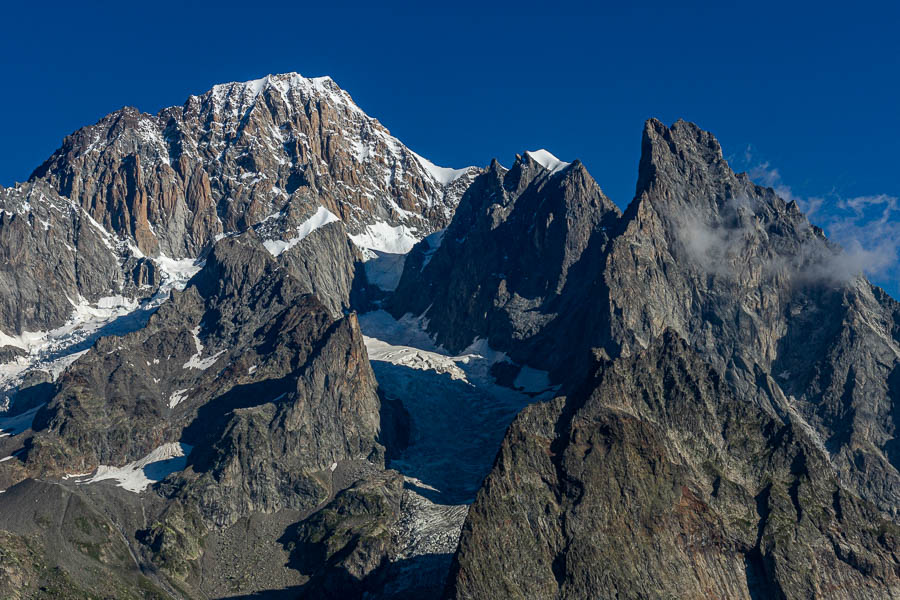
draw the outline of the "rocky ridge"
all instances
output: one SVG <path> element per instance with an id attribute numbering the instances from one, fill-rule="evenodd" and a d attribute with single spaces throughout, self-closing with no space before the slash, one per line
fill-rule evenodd
<path id="1" fill-rule="evenodd" d="M 470 246 L 467 237 L 450 235 L 435 251 L 424 241 L 412 251 L 390 309 L 398 316 L 409 313 L 427 318 L 428 330 L 449 347 L 464 346 L 480 336 L 518 360 L 550 369 L 558 381 L 577 385 L 589 368 L 589 348 L 601 348 L 612 357 L 636 353 L 668 328 L 680 334 L 708 362 L 721 368 L 735 390 L 782 420 L 797 415 L 813 430 L 843 482 L 890 514 L 896 510 L 898 463 L 893 462 L 894 405 L 898 396 L 895 373 L 900 355 L 896 330 L 897 303 L 854 271 L 844 255 L 792 204 L 730 169 L 715 138 L 692 124 L 679 121 L 669 128 L 652 119 L 645 128 L 636 197 L 625 213 L 569 210 L 557 248 L 568 235 L 586 244 L 578 254 L 544 251 L 545 266 L 524 271 L 532 280 L 496 266 L 527 254 L 548 218 L 530 209 L 523 220 L 505 208 L 509 201 L 486 182 L 500 173 L 493 169 L 473 182 L 447 232 L 468 230 L 473 209 L 483 217 Z M 444 292 L 420 300 L 412 291 L 419 289 L 445 290 L 447 280 L 474 292 L 470 303 L 443 302 Z M 583 267 L 579 277 L 568 276 L 564 293 L 533 282 L 535 272 L 572 273 L 571 263 Z M 576 177 L 577 163 L 547 177 L 568 181 Z M 572 205 L 593 204 L 595 195 L 579 192 Z M 510 171 L 516 178 L 525 161 L 521 158 Z M 584 234 L 605 223 L 594 239 Z M 547 206 L 553 197 L 547 193 L 537 200 Z"/>
<path id="2" fill-rule="evenodd" d="M 802 423 L 776 420 L 756 406 L 736 397 L 720 372 L 706 364 L 676 333 L 668 331 L 642 351 L 614 362 L 600 361 L 594 377 L 572 396 L 526 407 L 509 429 L 494 466 L 467 517 L 450 581 L 449 598 L 811 598 L 900 598 L 900 565 L 896 556 L 898 526 L 869 503 L 846 491 L 831 473 L 828 457 Z"/>
<path id="3" fill-rule="evenodd" d="M 305 597 L 436 597 L 455 548 L 447 597 L 893 597 L 898 595 L 895 538 L 897 466 L 894 447 L 899 305 L 868 282 L 796 207 L 730 169 L 714 136 L 689 123 L 646 123 L 635 199 L 623 214 L 608 200 L 580 162 L 561 162 L 546 151 L 523 153 L 508 171 L 494 161 L 486 171 L 437 168 L 399 144 L 329 79 L 290 74 L 222 86 L 154 116 L 126 108 L 73 135 L 26 183 L 1 192 L 0 237 L 8 259 L 0 273 L 3 376 L 14 382 L 13 412 L 0 420 L 0 471 L 3 554 L 24 557 L 0 576 L 33 587 L 72 584 L 94 594 L 87 572 L 102 572 L 117 584 L 116 597 L 214 597 L 275 591 Z M 97 505 L 80 537 L 69 535 L 83 509 L 56 523 L 22 507 L 46 488 L 60 507 Z M 503 427 L 529 401 L 507 432 L 493 467 L 478 489 Z M 84 316 L 96 323 L 102 307 L 105 324 L 74 336 Z M 382 304 L 396 316 L 352 313 Z M 52 547 L 70 548 L 73 560 L 60 562 Z"/>
<path id="4" fill-rule="evenodd" d="M 400 247 L 447 224 L 465 186 L 478 169 L 443 169 L 411 152 L 374 119 L 365 114 L 330 77 L 306 78 L 291 72 L 247 82 L 217 85 L 202 95 L 189 97 L 183 106 L 167 108 L 152 116 L 126 107 L 67 137 L 60 149 L 32 174 L 30 181 L 44 181 L 83 208 L 109 231 L 132 240 L 145 255 L 198 256 L 218 234 L 242 231 L 285 208 L 299 189 L 313 189 L 320 204 L 341 218 L 366 247 L 390 242 L 383 234 L 401 234 Z"/>
<path id="5" fill-rule="evenodd" d="M 196 270 L 216 240 L 255 228 L 272 252 L 293 266 L 296 274 L 336 315 L 348 310 L 356 276 L 357 264 L 374 256 L 369 248 L 401 253 L 422 237 L 446 225 L 464 189 L 479 169 L 441 169 L 408 149 L 376 120 L 366 115 L 329 77 L 307 79 L 294 73 L 223 85 L 151 116 L 128 106 L 66 137 L 61 147 L 25 183 L 0 190 L 0 253 L 0 346 L 5 354 L 19 358 L 17 368 L 4 369 L 1 385 L 8 397 L 15 394 L 26 372 L 35 368 L 58 372 L 72 359 L 57 365 L 39 365 L 50 354 L 57 359 L 66 340 L 75 348 L 91 335 L 68 335 L 71 330 L 95 328 L 95 314 L 114 306 L 114 317 L 155 308 L 167 280 L 186 280 L 185 269 Z M 327 251 L 300 241 L 322 225 L 340 220 L 345 229 L 322 228 L 330 235 Z M 46 351 L 52 339 L 55 350 Z"/>

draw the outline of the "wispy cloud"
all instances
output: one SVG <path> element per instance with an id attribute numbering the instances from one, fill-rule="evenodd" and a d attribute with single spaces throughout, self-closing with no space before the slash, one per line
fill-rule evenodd
<path id="1" fill-rule="evenodd" d="M 783 277 L 799 283 L 841 285 L 851 283 L 862 271 L 862 265 L 871 263 L 874 259 L 871 253 L 843 251 L 827 242 L 805 222 L 796 232 L 783 235 L 772 230 L 768 225 L 771 212 L 757 199 L 741 196 L 729 200 L 714 214 L 704 211 L 687 209 L 677 216 L 677 235 L 691 260 L 708 273 L 744 281 L 751 281 L 758 278 Z"/>
<path id="2" fill-rule="evenodd" d="M 869 276 L 897 282 L 900 276 L 900 202 L 896 196 L 881 194 L 844 198 L 833 192 L 828 198 L 812 196 L 806 197 L 794 193 L 789 185 L 784 182 L 779 171 L 766 162 L 756 164 L 748 169 L 749 176 L 760 185 L 772 187 L 785 201 L 795 201 L 812 223 L 821 227 L 830 239 L 842 247 L 843 253 L 835 257 L 835 268 L 848 273 L 863 272 Z M 744 157 L 747 163 L 752 162 L 752 148 L 748 147 Z"/>

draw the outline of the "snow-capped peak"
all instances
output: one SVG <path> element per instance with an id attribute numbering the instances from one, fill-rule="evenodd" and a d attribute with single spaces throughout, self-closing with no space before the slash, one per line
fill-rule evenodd
<path id="1" fill-rule="evenodd" d="M 440 167 L 414 152 L 409 151 L 417 160 L 426 172 L 430 174 L 439 184 L 446 185 L 458 179 L 475 167 L 467 167 L 459 169 Z"/>
<path id="2" fill-rule="evenodd" d="M 526 154 L 543 167 L 554 173 L 555 173 L 569 166 L 571 163 L 562 161 L 545 149 L 541 149 L 534 151 L 527 151 Z"/>
<path id="3" fill-rule="evenodd" d="M 331 96 L 338 96 L 344 101 L 348 100 L 353 109 L 359 110 L 347 93 L 335 83 L 331 76 L 324 76 L 308 78 L 296 72 L 270 74 L 258 79 L 241 82 L 228 82 L 214 85 L 211 90 L 213 96 L 220 99 L 236 93 L 245 97 L 255 98 L 265 90 L 272 87 L 282 93 L 292 88 L 299 88 L 308 93 L 316 93 Z"/>

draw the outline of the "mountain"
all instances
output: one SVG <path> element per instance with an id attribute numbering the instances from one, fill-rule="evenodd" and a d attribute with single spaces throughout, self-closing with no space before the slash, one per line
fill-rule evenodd
<path id="1" fill-rule="evenodd" d="M 26 589 L 63 585 L 87 595 L 107 592 L 84 573 L 99 570 L 123 581 L 120 594 L 141 596 L 140 585 L 168 594 L 213 595 L 232 588 L 234 571 L 246 572 L 247 541 L 233 533 L 248 518 L 257 525 L 270 565 L 269 577 L 258 572 L 242 584 L 245 589 L 300 585 L 316 575 L 280 566 L 291 559 L 291 537 L 283 530 L 358 490 L 396 490 L 398 474 L 384 470 L 386 457 L 403 449 L 409 428 L 402 404 L 379 393 L 351 304 L 366 304 L 366 261 L 375 262 L 447 223 L 473 169 L 445 170 L 410 152 L 327 78 L 310 80 L 291 74 L 248 83 L 224 85 L 154 117 L 127 108 L 75 133 L 26 183 L 3 191 L 2 250 L 8 257 L 3 270 L 5 385 L 9 409 L 0 422 L 1 512 L 18 516 L 5 523 L 12 543 L 33 553 L 36 561 L 8 573 Z M 135 565 L 154 566 L 147 580 L 99 555 L 66 562 L 49 549 L 79 524 L 64 519 L 30 539 L 43 515 L 19 507 L 47 479 L 64 488 L 59 503 L 97 504 L 96 531 L 125 532 L 122 540 Z M 235 543 L 242 551 L 223 558 L 220 547 Z M 45 570 L 48 559 L 63 570 L 60 578 Z M 399 515 L 389 511 L 374 520 L 395 523 Z"/>
<path id="2" fill-rule="evenodd" d="M 274 255 L 293 248 L 310 232 L 333 221 L 345 227 L 330 243 L 334 246 L 324 259 L 302 249 L 283 258 L 299 267 L 298 277 L 337 314 L 347 309 L 357 264 L 374 256 L 371 250 L 392 253 L 405 252 L 415 241 L 447 224 L 464 189 L 479 169 L 441 169 L 408 149 L 374 119 L 366 115 L 329 77 L 308 79 L 296 74 L 283 74 L 244 83 L 227 83 L 152 116 L 126 107 L 66 137 L 61 148 L 33 173 L 28 182 L 0 190 L 0 346 L 6 354 L 22 355 L 30 366 L 58 358 L 60 347 L 85 341 L 71 331 L 89 329 L 99 312 L 107 320 L 157 306 L 171 287 L 183 286 L 217 239 L 256 228 Z M 42 363 L 42 370 L 62 368 Z"/>
<path id="3" fill-rule="evenodd" d="M 223 85 L 151 116 L 126 107 L 75 133 L 24 183 L 0 191 L 0 372 L 5 400 L 0 418 L 0 583 L 26 597 L 201 598 L 253 597 L 352 598 L 871 598 L 900 597 L 897 545 L 900 304 L 859 275 L 859 266 L 789 202 L 730 168 L 714 135 L 690 123 L 645 123 L 635 198 L 622 213 L 578 160 L 562 161 L 546 150 L 522 152 L 507 170 L 495 159 L 486 169 L 443 169 L 412 153 L 329 79 L 288 74 Z"/>
<path id="4" fill-rule="evenodd" d="M 573 395 L 526 408 L 509 429 L 494 466 L 467 517 L 450 581 L 449 598 L 871 598 L 900 598 L 897 524 L 841 485 L 812 432 L 800 421 L 779 422 L 751 402 L 737 398 L 721 373 L 704 362 L 675 332 L 667 331 L 644 350 L 613 362 L 600 360 L 593 377 Z"/>
<path id="5" fill-rule="evenodd" d="M 91 305 L 105 296 L 141 297 L 152 294 L 169 260 L 200 259 L 218 237 L 237 233 L 276 218 L 304 203 L 322 207 L 341 219 L 360 247 L 403 253 L 418 239 L 446 225 L 466 185 L 479 169 L 447 169 L 436 166 L 406 148 L 376 120 L 366 115 L 329 77 L 308 79 L 293 73 L 247 82 L 219 85 L 200 96 L 191 96 L 183 106 L 167 108 L 151 116 L 128 106 L 66 137 L 62 146 L 22 184 L 0 191 L 3 208 L 0 234 L 18 249 L 7 258 L 0 282 L 17 303 L 0 313 L 0 328 L 8 337 L 58 327 L 64 323 L 82 297 Z M 299 224 L 287 222 L 268 231 L 273 241 L 293 239 Z M 40 285 L 52 285 L 52 298 L 22 293 Z"/>
<path id="6" fill-rule="evenodd" d="M 883 531 L 896 519 L 898 463 L 893 451 L 898 370 L 897 302 L 853 271 L 845 256 L 805 219 L 796 205 L 730 171 L 715 137 L 684 121 L 669 128 L 652 119 L 645 127 L 636 198 L 611 228 L 615 233 L 581 252 L 595 266 L 567 292 L 567 301 L 593 314 L 546 311 L 546 295 L 511 277 L 500 277 L 485 304 L 512 316 L 513 327 L 491 328 L 499 320 L 477 309 L 463 319 L 434 303 L 421 316 L 439 340 L 445 331 L 462 331 L 457 346 L 486 331 L 489 342 L 520 360 L 532 363 L 537 340 L 549 358 L 541 360 L 572 395 L 555 409 L 545 405 L 510 429 L 502 451 L 468 517 L 458 555 L 451 597 L 595 597 L 684 595 L 806 597 L 826 594 L 830 597 L 891 597 L 896 594 L 896 562 Z M 611 384 L 602 376 L 583 385 L 583 365 L 570 356 L 604 356 L 600 371 L 618 368 L 660 376 L 674 367 L 653 351 L 661 336 L 678 339 L 728 386 L 707 394 L 717 411 L 728 406 L 730 394 L 757 412 L 752 431 L 775 435 L 757 446 L 767 453 L 810 454 L 791 463 L 783 478 L 770 462 L 751 480 L 741 472 L 762 460 L 740 431 L 729 435 L 720 415 L 714 422 L 669 422 L 655 411 L 687 401 L 701 403 L 681 409 L 698 415 L 707 395 L 698 381 L 684 394 L 677 389 L 687 373 L 669 375 L 648 384 Z M 646 541 L 628 541 L 635 563 L 648 565 L 648 576 L 627 584 L 628 572 L 587 567 L 612 552 L 621 557 L 627 534 L 612 535 L 609 510 L 623 499 L 602 497 L 609 485 L 630 497 L 621 510 L 646 509 L 638 523 L 664 522 L 683 509 L 725 539 L 734 567 L 702 566 L 648 530 Z M 774 479 L 795 488 L 789 536 L 821 549 L 809 557 L 803 546 L 766 546 L 731 531 L 726 508 L 711 510 L 720 484 L 745 486 L 743 511 L 757 511 L 760 530 L 771 527 L 766 513 L 755 505 Z M 650 433 L 617 433 L 625 416 L 677 442 L 665 442 L 664 462 L 695 470 L 684 476 L 629 464 L 632 456 L 656 455 Z M 448 277 L 430 264 L 457 266 L 467 251 L 445 241 L 420 271 L 409 260 L 403 275 L 421 287 L 437 284 Z M 514 256 L 547 219 L 535 211 L 533 221 L 497 218 L 490 230 L 505 232 L 495 256 Z M 482 215 L 502 215 L 502 195 L 481 194 L 477 179 L 462 202 L 456 218 L 465 218 L 464 206 L 481 204 Z M 608 449 L 625 443 L 620 464 L 593 466 L 592 447 Z M 743 562 L 758 554 L 785 553 L 739 583 Z M 732 447 L 699 450 L 685 441 L 719 432 Z M 532 562 L 522 561 L 521 588 L 506 582 L 517 580 L 506 562 L 511 552 L 532 556 Z M 790 477 L 815 478 L 821 492 L 799 495 Z M 550 480 L 540 475 L 548 455 L 566 461 Z M 576 232 L 594 225 L 568 209 L 568 230 Z M 531 525 L 517 535 L 492 530 L 509 520 Z M 654 488 L 684 482 L 683 493 L 656 498 Z M 546 253 L 554 273 L 566 273 L 566 255 Z M 478 283 L 494 274 L 493 265 L 467 276 Z M 395 313 L 420 311 L 395 295 Z M 817 514 L 816 532 L 804 532 L 804 514 Z M 848 502 L 862 518 L 851 523 L 842 509 Z M 732 471 L 716 461 L 726 458 L 742 463 Z M 518 316 L 506 307 L 515 304 L 533 307 Z M 600 405 L 611 407 L 614 416 L 595 417 Z M 798 579 L 793 563 L 813 570 Z M 866 539 L 856 537 L 872 527 L 881 533 Z M 545 542 L 557 555 L 537 552 Z M 593 424 L 581 433 L 578 418 Z M 580 331 L 565 322 L 573 314 Z M 842 540 L 819 536 L 838 531 Z M 539 566 L 544 574 L 529 587 Z M 493 561 L 502 556 L 504 575 Z M 854 558 L 848 561 L 846 546 L 853 546 Z"/>
<path id="7" fill-rule="evenodd" d="M 164 109 L 154 116 L 126 107 L 67 137 L 60 148 L 32 174 L 30 181 L 44 181 L 87 211 L 100 225 L 122 237 L 129 237 L 144 254 L 178 257 L 199 256 L 216 235 L 241 231 L 284 209 L 297 191 L 313 193 L 320 204 L 341 218 L 366 247 L 403 249 L 418 237 L 446 225 L 473 169 L 454 170 L 437 167 L 406 148 L 376 120 L 366 115 L 330 77 L 306 78 L 292 72 L 248 82 L 218 85 L 201 96 L 190 96 L 183 106 Z"/>
<path id="8" fill-rule="evenodd" d="M 602 291 L 595 288 L 595 274 L 602 269 L 606 250 L 619 222 L 620 210 L 606 197 L 581 162 L 563 163 L 545 151 L 518 155 L 509 171 L 495 161 L 467 190 L 452 221 L 439 240 L 429 236 L 409 253 L 400 282 L 387 307 L 396 318 L 408 313 L 428 319 L 428 331 L 438 343 L 457 353 L 481 337 L 492 347 L 510 354 L 511 358 L 541 369 L 569 368 L 586 357 L 585 348 L 604 345 L 604 338 L 592 337 L 596 332 L 607 337 L 608 325 L 584 326 L 603 316 L 596 303 L 605 301 Z"/>
<path id="9" fill-rule="evenodd" d="M 550 370 L 560 382 L 577 384 L 587 372 L 591 348 L 601 348 L 613 358 L 638 352 L 669 328 L 679 334 L 708 362 L 721 368 L 737 392 L 783 420 L 796 415 L 815 431 L 841 477 L 858 493 L 892 514 L 896 510 L 897 466 L 892 440 L 896 425 L 892 407 L 900 391 L 896 384 L 898 363 L 897 302 L 853 271 L 845 256 L 790 203 L 729 169 L 716 138 L 692 124 L 679 121 L 669 128 L 652 119 L 645 127 L 636 196 L 621 218 L 613 207 L 580 210 L 571 208 L 596 206 L 600 197 L 595 184 L 584 191 L 572 183 L 586 178 L 578 162 L 555 173 L 538 165 L 540 176 L 569 187 L 570 205 L 556 210 L 566 219 L 552 219 L 556 192 L 542 191 L 519 211 L 527 195 L 507 199 L 534 162 L 520 157 L 506 175 L 495 165 L 471 185 L 439 248 L 432 251 L 427 239 L 412 251 L 390 308 L 397 317 L 407 312 L 427 319 L 427 330 L 451 349 L 464 347 L 480 336 L 518 361 Z M 554 246 L 542 246 L 545 226 L 559 223 Z M 465 302 L 444 301 L 448 286 L 464 290 Z M 417 289 L 435 289 L 435 300 L 417 298 Z M 413 257 L 431 252 L 425 267 Z M 540 275 L 543 271 L 564 279 L 560 282 Z M 471 227 L 474 212 L 483 229 Z M 536 184 L 526 176 L 526 189 Z M 472 240 L 458 232 L 474 232 Z"/>

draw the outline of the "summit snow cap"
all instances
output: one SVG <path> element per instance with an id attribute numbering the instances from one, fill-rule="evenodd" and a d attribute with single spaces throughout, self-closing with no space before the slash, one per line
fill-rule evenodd
<path id="1" fill-rule="evenodd" d="M 571 163 L 562 161 L 545 149 L 540 149 L 535 151 L 528 151 L 524 154 L 528 155 L 533 160 L 552 173 L 555 173 L 569 166 Z"/>

